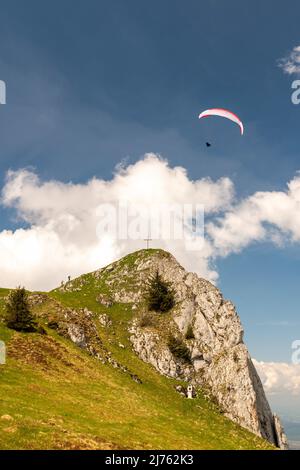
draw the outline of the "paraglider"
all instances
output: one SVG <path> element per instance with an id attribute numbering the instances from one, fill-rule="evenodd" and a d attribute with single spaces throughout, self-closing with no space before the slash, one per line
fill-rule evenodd
<path id="1" fill-rule="evenodd" d="M 199 115 L 199 119 L 211 116 L 218 116 L 226 118 L 236 123 L 240 127 L 241 135 L 243 135 L 244 131 L 244 127 L 242 122 L 237 115 L 228 110 L 220 108 L 212 108 L 214 109 L 209 109 L 204 111 Z M 206 144 L 208 147 L 207 143 Z"/>

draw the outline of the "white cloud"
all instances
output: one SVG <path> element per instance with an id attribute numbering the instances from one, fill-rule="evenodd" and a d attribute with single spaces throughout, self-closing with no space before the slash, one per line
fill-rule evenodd
<path id="1" fill-rule="evenodd" d="M 286 191 L 264 191 L 257 192 L 234 206 L 221 217 L 207 225 L 207 230 L 213 241 L 215 249 L 215 255 L 225 256 L 233 252 L 238 252 L 253 242 L 265 241 L 268 240 L 278 245 L 283 243 L 287 239 L 296 242 L 300 242 L 300 176 L 298 175 L 288 183 Z"/>
<path id="2" fill-rule="evenodd" d="M 300 395 L 300 365 L 298 364 L 281 363 L 271 362 L 265 362 L 253 360 L 253 362 L 261 378 L 266 393 L 270 395 L 286 395 L 287 398 L 290 394 L 295 395 Z"/>
<path id="3" fill-rule="evenodd" d="M 259 191 L 239 202 L 236 198 L 232 181 L 225 177 L 215 181 L 205 177 L 195 181 L 189 178 L 185 169 L 181 167 L 172 167 L 157 155 L 147 154 L 137 163 L 127 166 L 119 166 L 111 180 L 106 181 L 96 177 L 82 184 L 64 183 L 57 181 L 41 181 L 35 173 L 27 170 L 9 171 L 2 193 L 2 204 L 15 210 L 20 220 L 28 224 L 28 228 L 0 232 L 0 286 L 11 287 L 22 284 L 31 289 L 49 289 L 55 287 L 69 274 L 73 277 L 98 268 L 130 252 L 145 247 L 143 236 L 136 240 L 117 240 L 113 237 L 96 235 L 99 221 L 99 205 L 106 203 L 116 204 L 120 201 L 132 204 L 143 204 L 149 208 L 164 203 L 203 204 L 205 208 L 206 224 L 206 237 L 202 249 L 197 251 L 187 251 L 185 240 L 159 240 L 151 245 L 171 251 L 186 268 L 214 282 L 219 277 L 212 264 L 218 256 L 225 256 L 243 249 L 253 242 L 269 241 L 278 245 L 288 241 L 300 242 L 300 175 L 296 175 L 288 184 L 286 191 Z"/>
<path id="4" fill-rule="evenodd" d="M 279 60 L 278 63 L 279 67 L 283 69 L 284 72 L 290 75 L 295 74 L 299 74 L 300 72 L 300 45 L 294 47 L 292 51 L 285 57 Z"/>
<path id="5" fill-rule="evenodd" d="M 19 218 L 29 224 L 29 228 L 13 231 L 1 231 L 0 236 L 0 286 L 11 287 L 20 284 L 32 289 L 47 289 L 55 287 L 69 274 L 73 276 L 96 269 L 131 251 L 144 247 L 143 240 L 117 242 L 114 238 L 98 237 L 96 229 L 99 221 L 98 208 L 100 204 L 124 201 L 135 204 L 142 203 L 149 207 L 156 203 L 200 203 L 205 205 L 206 213 L 214 213 L 229 207 L 233 197 L 233 183 L 226 177 L 214 182 L 207 177 L 193 182 L 188 177 L 185 169 L 180 167 L 170 168 L 167 162 L 153 154 L 148 154 L 136 164 L 119 168 L 113 178 L 109 181 L 94 178 L 84 184 L 63 183 L 56 181 L 41 182 L 35 173 L 27 170 L 9 171 L 2 193 L 2 205 L 16 209 Z M 173 252 L 181 263 L 212 281 L 217 278 L 217 274 L 210 266 L 214 248 L 208 239 L 199 253 L 185 251 L 184 240 L 165 241 L 158 245 Z"/>

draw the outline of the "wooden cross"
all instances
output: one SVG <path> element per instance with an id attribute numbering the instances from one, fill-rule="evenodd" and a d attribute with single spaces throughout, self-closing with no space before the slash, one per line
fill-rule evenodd
<path id="1" fill-rule="evenodd" d="M 151 238 L 147 238 L 143 240 L 146 241 L 146 246 L 148 250 L 149 248 L 149 242 L 153 240 Z"/>

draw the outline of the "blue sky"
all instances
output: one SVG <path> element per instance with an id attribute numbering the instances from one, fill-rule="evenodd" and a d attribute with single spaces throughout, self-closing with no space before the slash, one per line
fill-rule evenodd
<path id="1" fill-rule="evenodd" d="M 290 100 L 292 79 L 278 67 L 277 61 L 300 43 L 299 19 L 300 3 L 292 0 L 287 3 L 273 0 L 241 2 L 237 0 L 217 1 L 181 1 L 89 0 L 85 2 L 61 0 L 52 2 L 3 0 L 1 4 L 0 59 L 0 78 L 7 84 L 7 104 L 0 107 L 0 177 L 3 183 L 7 169 L 33 168 L 43 180 L 56 179 L 65 182 L 84 182 L 93 176 L 111 179 L 115 166 L 122 160 L 132 164 L 147 152 L 157 152 L 169 160 L 171 166 L 184 165 L 192 181 L 207 175 L 214 179 L 227 176 L 233 181 L 239 197 L 245 197 L 257 191 L 283 190 L 300 168 L 299 147 L 300 106 L 293 105 Z M 253 356 L 262 361 L 290 361 L 292 341 L 300 337 L 299 292 L 299 243 L 278 248 L 266 243 L 252 244 L 240 253 L 217 260 L 221 290 L 236 304 L 246 331 L 246 341 Z M 230 108 L 242 118 L 246 133 L 242 139 L 236 127 L 224 120 L 196 120 L 200 111 L 213 106 Z M 16 220 L 14 210 L 1 208 L 0 229 L 16 228 L 25 223 Z M 204 148 L 206 139 L 214 143 L 210 149 Z"/>

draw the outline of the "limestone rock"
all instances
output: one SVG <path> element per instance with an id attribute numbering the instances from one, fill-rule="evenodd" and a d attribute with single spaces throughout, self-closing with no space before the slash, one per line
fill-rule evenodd
<path id="1" fill-rule="evenodd" d="M 113 302 L 110 296 L 103 294 L 99 294 L 96 299 L 100 304 L 106 307 L 111 307 L 113 303 Z"/>
<path id="2" fill-rule="evenodd" d="M 112 322 L 110 318 L 107 314 L 100 314 L 98 318 L 101 325 L 102 326 L 108 328 L 112 326 Z"/>
<path id="3" fill-rule="evenodd" d="M 13 419 L 13 417 L 7 414 L 6 415 L 2 415 L 0 419 L 4 421 L 12 421 Z"/>
<path id="4" fill-rule="evenodd" d="M 279 418 L 275 413 L 274 416 L 274 421 L 275 429 L 277 440 L 277 444 L 280 449 L 284 450 L 288 450 L 290 448 L 289 447 L 286 435 L 284 431 L 283 427 Z"/>

